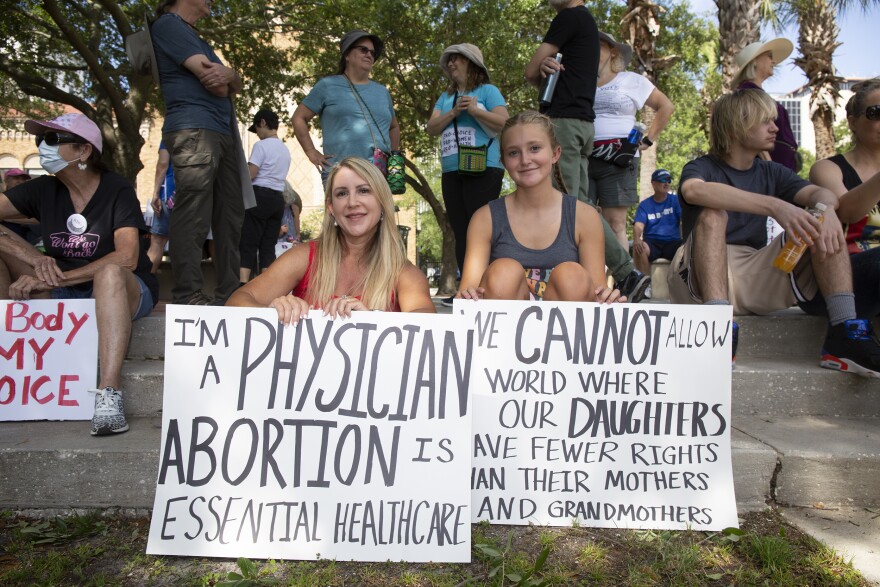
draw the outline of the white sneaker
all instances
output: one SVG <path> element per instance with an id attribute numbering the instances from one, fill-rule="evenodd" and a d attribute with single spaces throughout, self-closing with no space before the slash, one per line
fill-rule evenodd
<path id="1" fill-rule="evenodd" d="M 124 415 L 124 401 L 121 393 L 113 387 L 108 386 L 100 390 L 89 390 L 95 394 L 94 414 L 92 420 L 90 433 L 95 436 L 100 435 L 107 435 L 126 432 L 129 428 Z"/>

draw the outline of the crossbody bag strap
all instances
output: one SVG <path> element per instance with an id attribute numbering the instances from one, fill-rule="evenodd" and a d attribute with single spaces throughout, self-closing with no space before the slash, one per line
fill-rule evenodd
<path id="1" fill-rule="evenodd" d="M 344 76 L 348 83 L 357 103 L 368 126 L 374 146 L 378 148 L 378 144 L 373 133 L 372 128 L 370 124 L 370 120 L 367 119 L 367 112 L 369 115 L 381 136 L 381 131 L 369 107 L 360 95 L 349 78 L 345 74 L 341 74 Z M 390 144 L 387 149 L 390 151 Z"/>

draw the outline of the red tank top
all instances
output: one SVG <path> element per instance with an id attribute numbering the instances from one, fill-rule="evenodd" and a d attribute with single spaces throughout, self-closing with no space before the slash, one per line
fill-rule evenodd
<path id="1" fill-rule="evenodd" d="M 314 265 L 317 248 L 317 240 L 308 241 L 309 251 L 309 259 L 307 269 L 301 280 L 293 290 L 292 295 L 300 298 L 305 299 L 308 291 L 311 276 Z M 399 312 L 400 308 L 397 302 L 395 293 L 393 290 L 391 295 L 392 307 L 391 311 Z M 360 300 L 361 296 L 354 296 Z M 333 295 L 334 298 L 339 296 Z"/>

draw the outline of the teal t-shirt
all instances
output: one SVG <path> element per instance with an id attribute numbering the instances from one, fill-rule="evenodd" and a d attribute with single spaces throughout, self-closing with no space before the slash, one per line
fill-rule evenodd
<path id="1" fill-rule="evenodd" d="M 490 137 L 475 118 L 465 111 L 457 119 L 459 138 L 459 144 L 467 146 L 483 146 L 489 143 Z M 447 172 L 456 171 L 458 167 L 458 148 L 455 141 L 454 132 L 454 125 L 450 124 L 441 135 L 441 149 L 442 171 Z M 484 84 L 462 95 L 477 97 L 478 103 L 488 111 L 500 106 L 506 107 L 506 103 L 501 93 L 494 85 Z M 497 136 L 490 146 L 488 151 L 487 166 L 501 168 L 500 157 L 499 140 Z M 437 101 L 434 108 L 443 114 L 453 109 L 454 94 L 444 92 Z"/>
<path id="2" fill-rule="evenodd" d="M 352 89 L 345 77 L 339 74 L 320 79 L 301 103 L 319 116 L 323 140 L 323 152 L 326 157 L 332 155 L 331 163 L 335 163 L 348 156 L 356 156 L 371 159 L 374 146 L 386 151 L 390 150 L 389 128 L 395 115 L 391 96 L 385 87 L 371 80 L 366 84 L 353 84 L 358 97 L 352 93 Z"/>

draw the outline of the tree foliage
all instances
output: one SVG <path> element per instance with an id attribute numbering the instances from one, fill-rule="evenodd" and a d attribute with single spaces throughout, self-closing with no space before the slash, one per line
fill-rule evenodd
<path id="1" fill-rule="evenodd" d="M 144 141 L 140 134 L 141 123 L 158 107 L 160 97 L 149 76 L 136 75 L 131 69 L 124 51 L 123 39 L 143 25 L 144 14 L 153 10 L 153 4 L 136 0 L 2 0 L 3 17 L 0 21 L 0 103 L 27 116 L 42 117 L 57 113 L 59 104 L 67 105 L 84 113 L 98 124 L 104 139 L 104 161 L 113 168 L 133 180 L 141 166 L 139 154 Z M 243 72 L 246 83 L 238 105 L 243 114 L 257 98 L 271 104 L 282 104 L 285 91 L 290 89 L 291 50 L 273 46 L 274 32 L 281 30 L 288 16 L 276 6 L 237 0 L 218 0 L 213 4 L 214 17 L 199 23 L 200 34 L 222 53 L 231 66 Z"/>

